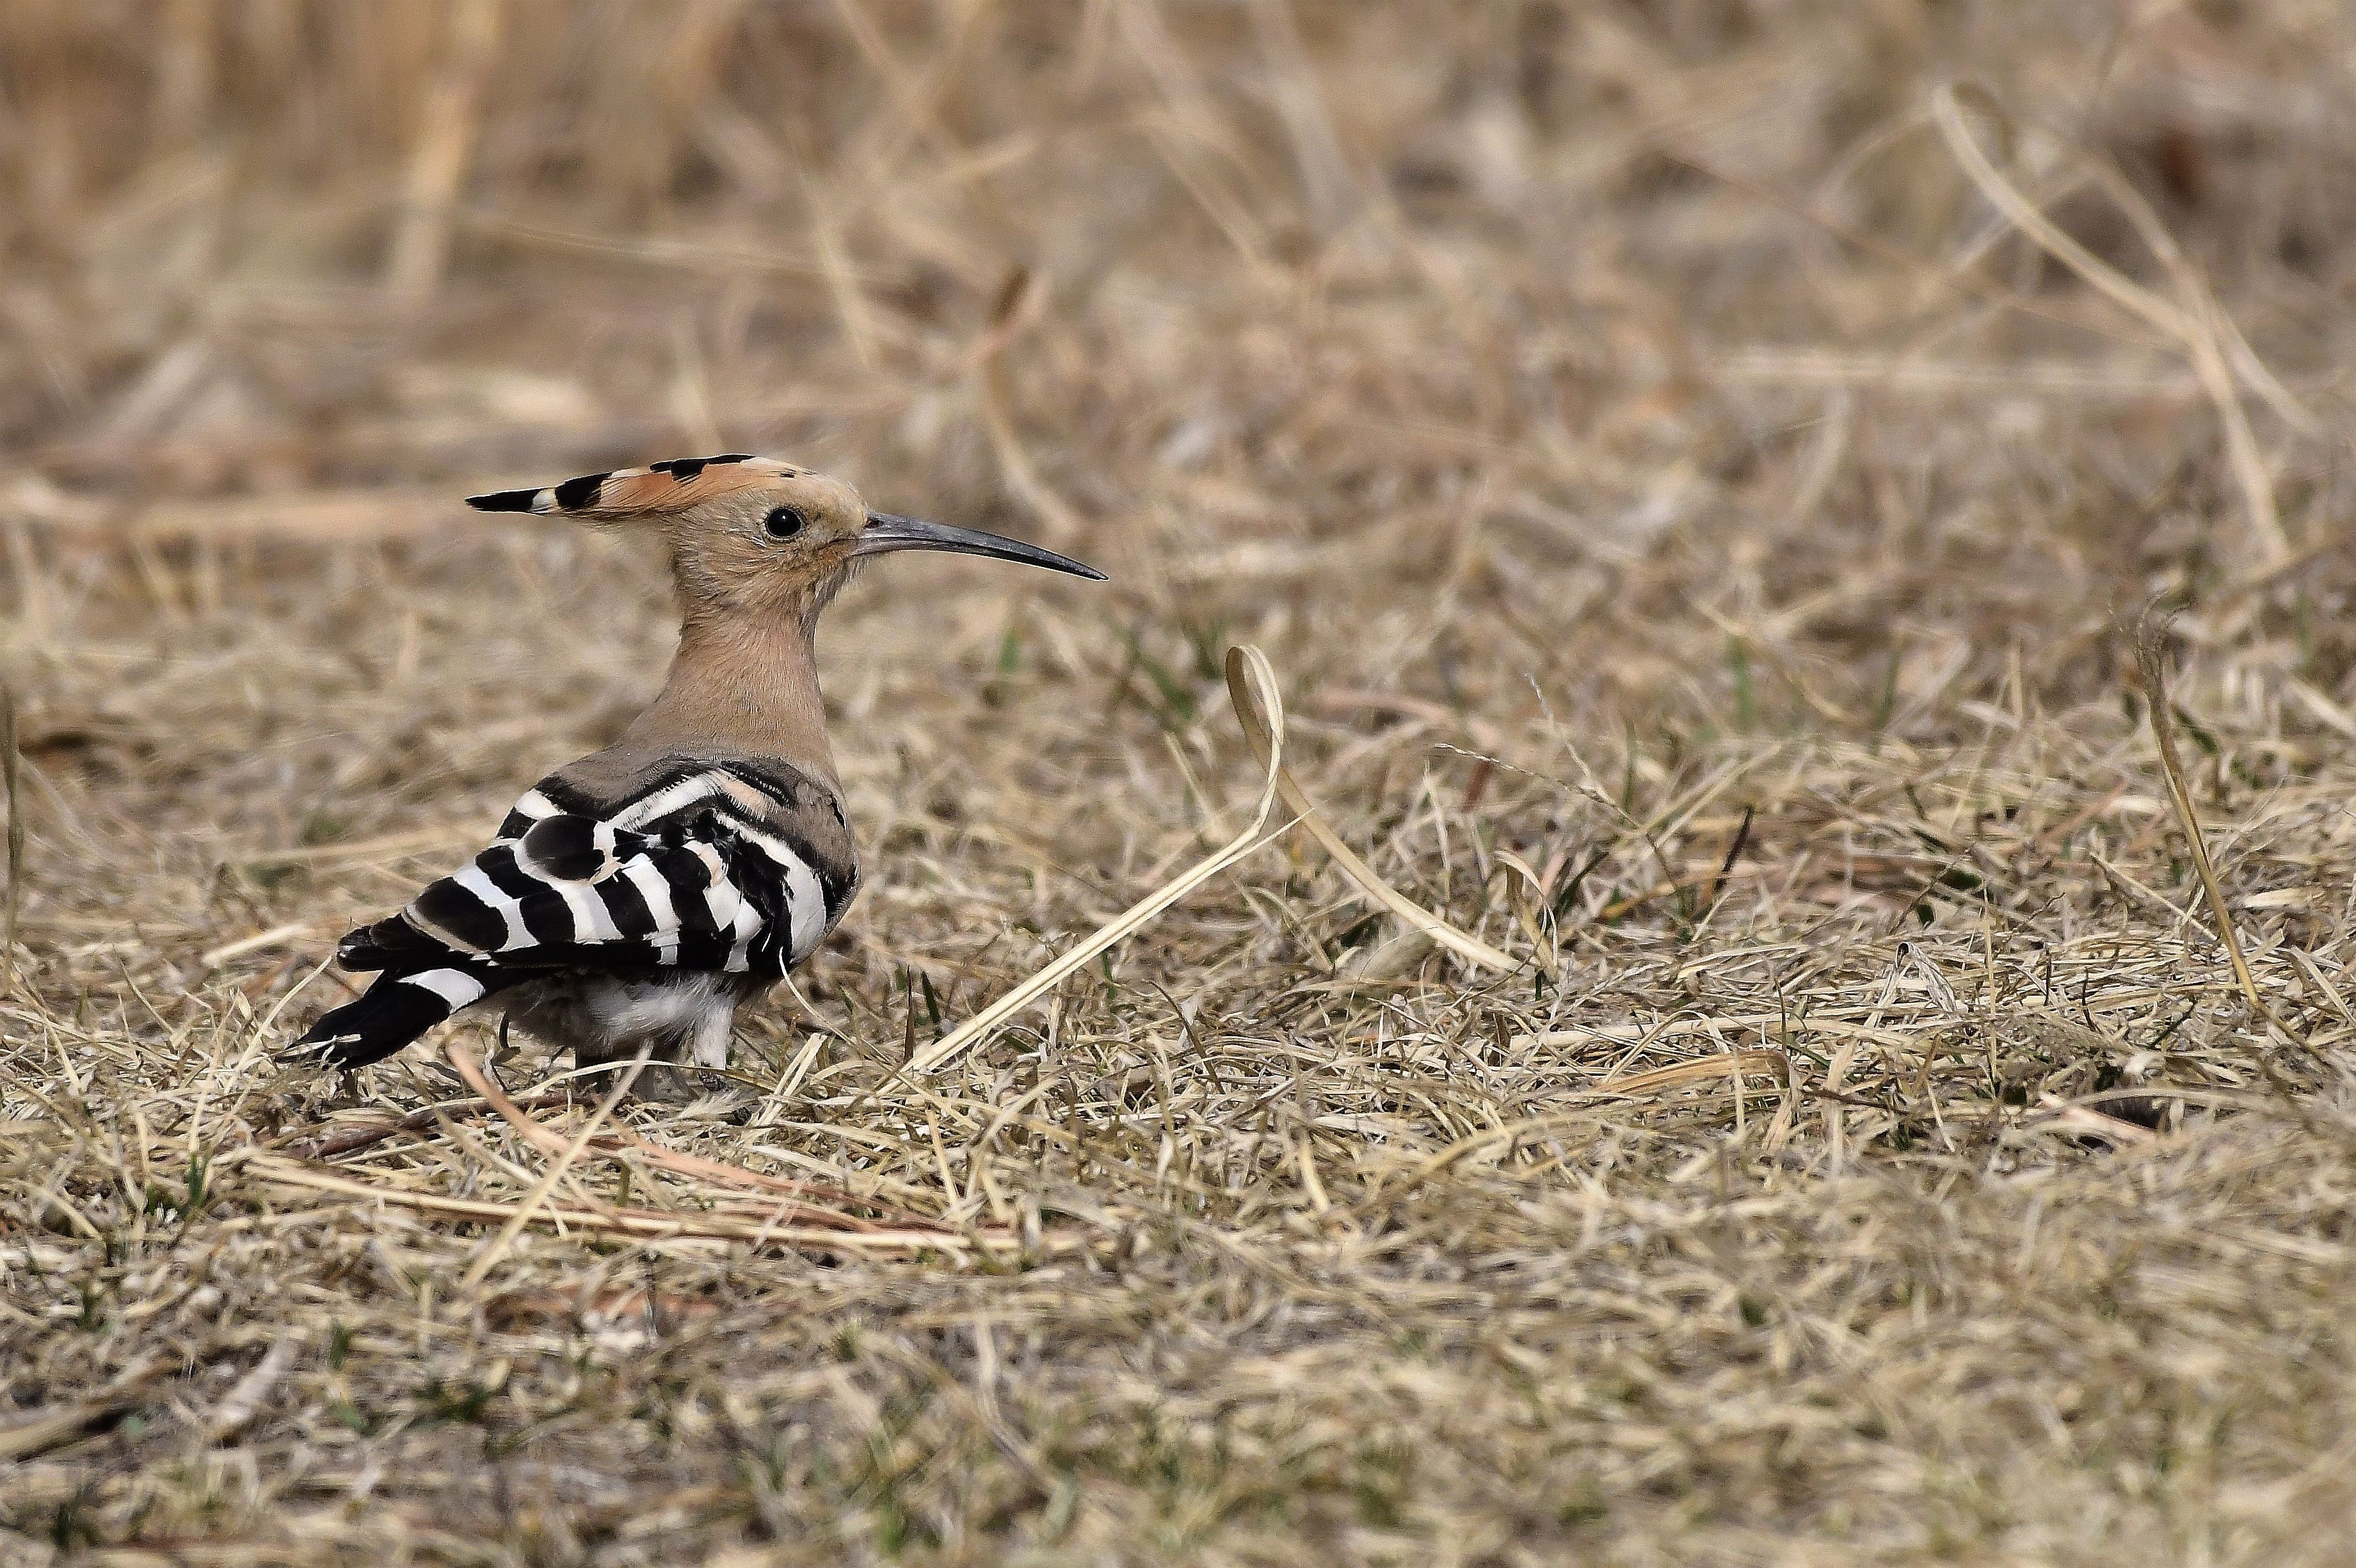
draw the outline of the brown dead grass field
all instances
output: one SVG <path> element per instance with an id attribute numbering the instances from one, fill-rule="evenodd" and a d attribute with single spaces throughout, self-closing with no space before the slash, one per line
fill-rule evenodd
<path id="1" fill-rule="evenodd" d="M 0 1002 L 0 1563 L 2331 1563 L 2356 1561 L 2356 24 L 2340 0 L 1526 0 L 1474 5 L 1173 0 L 598 1 L 12 0 L 0 7 L 0 667 L 14 699 L 10 972 Z M 739 1031 L 748 1116 L 629 1106 L 550 1180 L 597 1093 L 472 1022 L 341 1085 L 274 1055 L 337 990 L 332 941 L 467 853 L 541 772 L 610 738 L 660 679 L 672 627 L 662 565 L 636 540 L 462 509 L 466 492 L 729 448 L 781 453 L 851 477 L 878 506 L 1029 536 L 1108 568 L 1105 588 L 936 557 L 879 566 L 831 613 L 821 657 L 867 887 L 837 937 Z M 979 1036 L 958 1026 L 1232 843 L 1248 850 Z M 1294 791 L 1273 801 L 1221 671 L 1233 645 L 1266 654 Z"/>

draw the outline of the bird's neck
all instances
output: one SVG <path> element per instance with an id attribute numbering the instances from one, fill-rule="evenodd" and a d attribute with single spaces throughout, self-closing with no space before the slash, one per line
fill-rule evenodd
<path id="1" fill-rule="evenodd" d="M 683 625 L 678 649 L 663 689 L 624 735 L 626 746 L 701 754 L 718 752 L 779 757 L 840 791 L 829 741 L 814 652 L 814 616 L 723 617 L 689 614 Z"/>

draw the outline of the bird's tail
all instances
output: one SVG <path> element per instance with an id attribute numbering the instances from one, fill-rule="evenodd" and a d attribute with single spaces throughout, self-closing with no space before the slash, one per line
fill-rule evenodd
<path id="1" fill-rule="evenodd" d="M 403 973 L 380 975 L 361 997 L 322 1015 L 288 1050 L 287 1056 L 307 1055 L 339 1070 L 354 1070 L 387 1058 L 456 1012 L 519 978 L 481 969 L 448 965 Z"/>

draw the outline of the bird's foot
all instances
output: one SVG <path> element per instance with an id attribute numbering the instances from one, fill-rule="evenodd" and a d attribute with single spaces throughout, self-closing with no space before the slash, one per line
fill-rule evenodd
<path id="1" fill-rule="evenodd" d="M 705 1070 L 659 1055 L 648 1061 L 631 1083 L 626 1098 L 633 1102 L 672 1108 L 695 1120 L 744 1121 L 759 1099 L 721 1072 Z M 608 1069 L 594 1081 L 609 1086 L 630 1070 L 633 1055 L 594 1056 L 576 1051 L 579 1066 Z"/>

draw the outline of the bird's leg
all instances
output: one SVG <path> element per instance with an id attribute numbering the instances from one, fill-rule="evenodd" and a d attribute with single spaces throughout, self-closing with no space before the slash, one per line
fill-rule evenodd
<path id="1" fill-rule="evenodd" d="M 711 1008 L 692 1026 L 689 1038 L 691 1044 L 693 1061 L 697 1067 L 712 1071 L 722 1070 L 727 1066 L 732 1038 L 734 1003 Z"/>
<path id="2" fill-rule="evenodd" d="M 759 1104 L 758 1097 L 747 1094 L 742 1086 L 731 1083 L 724 1074 L 731 1051 L 735 1002 L 712 1008 L 695 1023 L 689 1037 L 694 1065 L 701 1071 L 679 1074 L 683 1078 L 693 1077 L 702 1093 L 728 1101 L 731 1107 L 719 1113 L 724 1119 L 743 1125 Z"/>
<path id="3" fill-rule="evenodd" d="M 631 1099 L 680 1105 L 697 1098 L 701 1091 L 691 1073 L 679 1067 L 687 1042 L 680 1032 L 667 1030 L 653 1035 L 650 1047 L 646 1037 L 576 1042 L 575 1061 L 581 1068 L 623 1067 L 637 1058 L 644 1049 L 648 1061 L 631 1088 Z"/>

